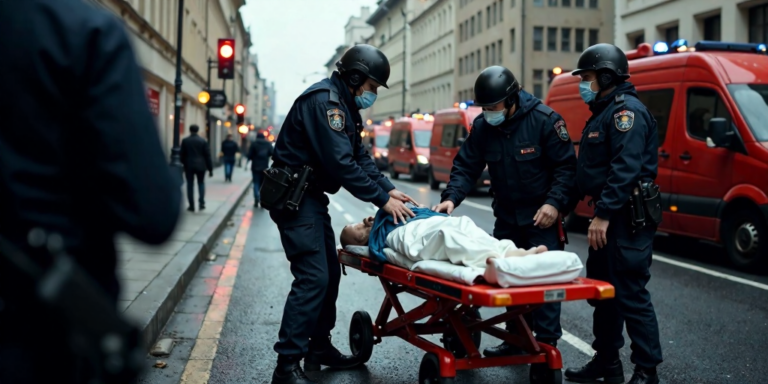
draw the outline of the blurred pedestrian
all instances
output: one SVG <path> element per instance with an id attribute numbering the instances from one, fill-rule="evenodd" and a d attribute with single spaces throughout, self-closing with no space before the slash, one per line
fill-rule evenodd
<path id="1" fill-rule="evenodd" d="M 122 21 L 101 8 L 79 0 L 26 0 L 22 1 L 0 1 L 0 73 L 4 74 L 0 88 L 0 186 L 0 235 L 41 268 L 48 268 L 53 258 L 46 250 L 29 246 L 28 236 L 35 227 L 63 237 L 64 250 L 103 292 L 116 312 L 120 288 L 116 273 L 117 259 L 114 237 L 117 232 L 124 232 L 141 241 L 159 245 L 171 236 L 179 217 L 180 201 L 179 181 L 170 172 L 145 95 L 146 89 Z M 0 255 L 0 383 L 26 384 L 39 383 L 91 383 L 97 368 L 76 354 L 70 344 L 71 326 L 62 317 L 61 312 L 48 309 L 38 297 L 35 282 L 21 274 L 9 273 L 11 265 Z M 95 306 L 87 302 L 71 303 L 84 311 Z M 104 317 L 102 313 L 88 313 L 83 316 Z"/>
<path id="2" fill-rule="evenodd" d="M 224 164 L 225 177 L 225 181 L 230 181 L 231 183 L 231 178 L 233 171 L 236 158 L 236 154 L 239 153 L 240 149 L 238 145 L 232 138 L 232 134 L 228 134 L 224 140 L 221 145 L 222 160 Z"/>
<path id="3" fill-rule="evenodd" d="M 257 135 L 257 139 L 251 145 L 247 157 L 249 162 L 251 162 L 251 168 L 253 180 L 254 203 L 254 207 L 258 207 L 259 201 L 260 199 L 259 190 L 264 178 L 264 171 L 269 168 L 269 161 L 274 152 L 273 144 L 266 140 L 264 134 L 260 132 Z"/>
<path id="4" fill-rule="evenodd" d="M 197 179 L 199 198 L 199 210 L 205 210 L 205 183 L 204 179 L 206 170 L 209 172 L 209 176 L 213 177 L 212 166 L 212 161 L 208 142 L 198 134 L 200 128 L 196 125 L 190 125 L 190 136 L 182 140 L 181 145 L 181 161 L 184 166 L 184 170 L 187 187 L 188 211 L 195 212 L 194 195 L 194 180 Z"/>

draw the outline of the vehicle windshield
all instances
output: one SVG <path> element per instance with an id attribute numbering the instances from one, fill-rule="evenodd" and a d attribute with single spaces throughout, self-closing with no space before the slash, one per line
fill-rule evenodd
<path id="1" fill-rule="evenodd" d="M 424 148 L 429 147 L 432 132 L 429 130 L 415 130 L 414 133 L 415 146 L 420 148 Z"/>
<path id="2" fill-rule="evenodd" d="M 760 84 L 730 84 L 728 88 L 740 111 L 754 136 L 756 141 L 763 142 L 768 141 L 768 124 L 765 119 L 768 114 L 768 85 Z"/>
<path id="3" fill-rule="evenodd" d="M 375 142 L 375 146 L 378 148 L 387 148 L 389 141 L 390 136 L 388 135 L 379 134 L 374 137 Z"/>

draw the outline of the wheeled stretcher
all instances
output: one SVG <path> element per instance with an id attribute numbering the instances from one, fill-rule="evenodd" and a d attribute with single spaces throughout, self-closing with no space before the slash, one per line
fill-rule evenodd
<path id="1" fill-rule="evenodd" d="M 379 278 L 386 295 L 374 323 L 366 311 L 355 312 L 351 320 L 349 334 L 352 353 L 364 363 L 370 359 L 374 345 L 380 343 L 383 337 L 396 336 L 425 351 L 419 370 L 419 383 L 453 383 L 457 371 L 498 366 L 530 364 L 530 384 L 560 384 L 562 380 L 562 359 L 558 349 L 548 344 L 537 342 L 523 316 L 546 303 L 566 301 L 614 298 L 614 287 L 608 283 L 580 277 L 569 283 L 549 285 L 503 288 L 482 284 L 469 286 L 416 272 L 391 264 L 383 263 L 340 249 L 338 255 L 341 264 Z M 521 348 L 529 354 L 503 357 L 483 357 L 478 349 L 483 332 Z M 397 295 L 404 292 L 426 300 L 422 305 L 405 312 Z M 484 320 L 479 317 L 479 307 L 513 307 L 510 311 Z M 420 335 L 442 334 L 442 346 L 432 343 Z M 495 325 L 507 322 L 513 323 L 517 331 L 513 334 Z M 393 307 L 397 316 L 389 320 Z"/>

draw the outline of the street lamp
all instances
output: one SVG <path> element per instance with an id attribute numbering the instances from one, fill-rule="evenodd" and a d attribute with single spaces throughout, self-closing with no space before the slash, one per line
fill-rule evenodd
<path id="1" fill-rule="evenodd" d="M 170 165 L 178 173 L 180 182 L 183 168 L 180 159 L 180 120 L 182 101 L 182 43 L 184 16 L 184 0 L 179 0 L 178 7 L 177 29 L 176 62 L 175 93 L 174 118 L 173 137 L 173 147 L 171 153 L 171 160 Z"/>
<path id="2" fill-rule="evenodd" d="M 321 75 L 325 76 L 326 74 L 326 72 L 318 71 L 316 72 L 315 72 L 305 75 L 303 79 L 303 83 L 306 83 L 307 81 L 307 77 L 314 75 Z"/>

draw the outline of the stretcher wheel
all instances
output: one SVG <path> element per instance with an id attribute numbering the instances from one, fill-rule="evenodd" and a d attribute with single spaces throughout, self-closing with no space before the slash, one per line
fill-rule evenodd
<path id="1" fill-rule="evenodd" d="M 441 340 L 443 343 L 444 348 L 451 352 L 455 358 L 463 358 L 467 356 L 467 351 L 460 339 L 454 332 L 449 333 L 444 333 Z M 476 331 L 471 333 L 471 337 L 476 348 L 479 348 L 482 338 L 482 331 Z M 477 320 L 481 319 L 481 317 L 478 309 L 475 309 L 467 315 L 464 316 L 463 320 L 465 324 L 468 323 L 467 317 Z"/>
<path id="2" fill-rule="evenodd" d="M 349 332 L 349 342 L 352 354 L 356 357 L 361 364 L 368 362 L 372 354 L 374 344 L 373 325 L 370 315 L 364 311 L 356 311 L 353 315 L 350 325 Z"/>
<path id="3" fill-rule="evenodd" d="M 421 362 L 419 372 L 419 384 L 452 384 L 455 382 L 455 378 L 440 377 L 440 363 L 437 355 L 430 353 L 426 353 Z"/>
<path id="4" fill-rule="evenodd" d="M 531 364 L 530 369 L 529 378 L 530 384 L 562 384 L 563 380 L 562 371 L 559 369 L 550 369 L 546 363 L 538 363 L 536 364 Z"/>

